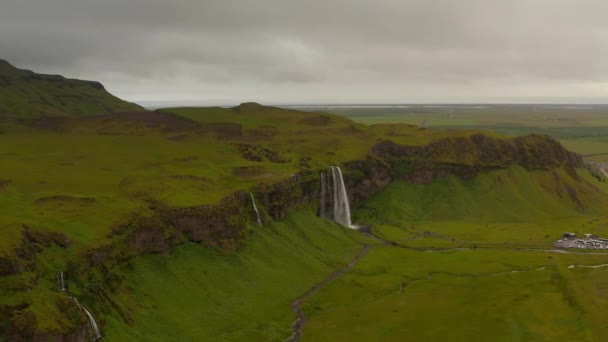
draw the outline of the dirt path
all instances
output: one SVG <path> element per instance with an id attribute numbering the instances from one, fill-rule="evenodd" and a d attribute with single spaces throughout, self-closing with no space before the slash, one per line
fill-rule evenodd
<path id="1" fill-rule="evenodd" d="M 301 308 L 302 304 L 311 296 L 319 290 L 325 287 L 338 277 L 342 275 L 354 267 L 359 260 L 371 249 L 372 245 L 364 245 L 363 247 L 351 262 L 341 269 L 337 270 L 321 282 L 315 285 L 293 302 L 291 306 L 298 317 L 292 326 L 294 332 L 293 335 L 283 341 L 285 342 L 298 341 L 302 335 L 302 330 L 307 318 Z"/>
<path id="2" fill-rule="evenodd" d="M 598 265 L 571 265 L 568 267 L 569 269 L 578 268 L 590 268 L 594 269 L 599 268 L 608 267 L 608 264 L 602 264 Z"/>

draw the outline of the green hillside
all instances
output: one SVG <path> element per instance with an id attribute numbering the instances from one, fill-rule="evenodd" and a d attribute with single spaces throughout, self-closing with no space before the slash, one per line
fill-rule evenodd
<path id="1" fill-rule="evenodd" d="M 244 249 L 233 255 L 220 256 L 195 244 L 178 247 L 170 256 L 147 256 L 139 259 L 122 275 L 127 280 L 114 299 L 133 313 L 131 325 L 114 312 L 107 319 L 106 337 L 118 341 L 181 340 L 212 339 L 220 341 L 253 341 L 282 340 L 291 334 L 290 325 L 296 319 L 289 304 L 314 284 L 351 259 L 365 242 L 374 246 L 354 269 L 311 297 L 303 308 L 310 317 L 305 327 L 303 340 L 400 340 L 404 334 L 418 340 L 438 339 L 449 332 L 452 340 L 465 341 L 475 338 L 498 340 L 526 339 L 543 340 L 581 336 L 583 341 L 603 336 L 600 317 L 608 313 L 608 307 L 593 305 L 597 292 L 585 293 L 591 279 L 601 278 L 605 271 L 568 269 L 571 264 L 598 265 L 608 263 L 608 255 L 565 255 L 543 253 L 565 229 L 608 235 L 608 217 L 601 210 L 608 207 L 608 194 L 602 184 L 582 170 L 578 181 L 562 170 L 529 172 L 515 167 L 482 175 L 471 181 L 448 177 L 426 185 L 397 182 L 358 207 L 358 221 L 374 222 L 376 234 L 413 248 L 471 248 L 466 250 L 433 253 L 383 245 L 378 241 L 315 216 L 313 208 L 302 208 L 282 222 L 256 230 Z M 569 197 L 555 194 L 573 184 L 584 208 Z M 465 323 L 473 318 L 482 325 L 467 328 Z M 446 322 L 436 328 L 437 317 Z"/>
<path id="2" fill-rule="evenodd" d="M 17 118 L 21 119 L 36 118 L 42 116 L 77 116 L 129 111 L 139 111 L 143 110 L 140 106 L 122 100 L 108 93 L 100 83 L 92 81 L 84 81 L 64 78 L 64 76 L 39 74 L 26 70 L 16 68 L 6 61 L 0 59 L 0 118 Z"/>
<path id="3" fill-rule="evenodd" d="M 429 184 L 394 183 L 361 206 L 356 213 L 360 220 L 374 221 L 376 234 L 399 245 L 373 248 L 350 272 L 320 291 L 305 304 L 304 310 L 309 317 L 302 341 L 330 340 L 335 341 L 399 341 L 405 336 L 415 341 L 441 340 L 447 335 L 451 341 L 489 340 L 496 341 L 552 341 L 561 339 L 583 341 L 603 340 L 605 325 L 603 318 L 608 314 L 604 286 L 607 269 L 603 268 L 574 268 L 569 265 L 603 265 L 608 263 L 608 255 L 547 253 L 553 242 L 565 231 L 608 235 L 608 199 L 605 185 L 581 171 L 575 178 L 562 171 L 542 171 L 528 172 L 517 167 L 483 174 L 471 181 L 463 181 L 451 176 Z M 577 193 L 568 195 L 569 186 Z"/>

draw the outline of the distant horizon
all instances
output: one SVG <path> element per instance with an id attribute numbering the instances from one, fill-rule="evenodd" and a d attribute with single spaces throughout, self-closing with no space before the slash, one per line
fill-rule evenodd
<path id="1" fill-rule="evenodd" d="M 243 103 L 252 102 L 258 103 L 269 106 L 302 108 L 309 107 L 341 107 L 346 108 L 350 107 L 354 108 L 377 107 L 416 107 L 420 106 L 429 107 L 435 106 L 448 107 L 452 106 L 456 107 L 487 106 L 533 106 L 566 107 L 578 107 L 587 108 L 595 106 L 608 106 L 608 99 L 598 99 L 594 102 L 572 101 L 574 99 L 559 98 L 550 98 L 555 100 L 542 102 L 535 97 L 536 101 L 521 101 L 517 102 L 501 101 L 489 101 L 485 102 L 465 101 L 460 102 L 456 101 L 432 101 L 390 102 L 363 102 L 355 103 L 343 102 L 325 103 L 321 102 L 317 103 L 312 102 L 308 103 L 286 102 L 267 102 L 251 100 L 249 101 L 237 101 L 229 102 L 194 100 L 170 100 L 148 101 L 133 101 L 146 109 L 152 109 L 176 107 L 233 107 Z M 558 99 L 562 100 L 562 102 L 557 101 Z"/>

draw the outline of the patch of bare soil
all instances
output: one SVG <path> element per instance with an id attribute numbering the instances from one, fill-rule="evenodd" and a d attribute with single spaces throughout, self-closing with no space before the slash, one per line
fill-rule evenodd
<path id="1" fill-rule="evenodd" d="M 6 189 L 12 182 L 12 180 L 6 180 L 0 179 L 0 191 L 2 191 Z"/>
<path id="2" fill-rule="evenodd" d="M 42 210 L 57 211 L 68 211 L 66 212 L 82 210 L 93 205 L 98 201 L 94 198 L 83 198 L 67 196 L 51 196 L 37 199 L 34 203 L 38 208 Z"/>
<path id="3" fill-rule="evenodd" d="M 168 176 L 168 178 L 173 179 L 183 180 L 208 183 L 213 183 L 215 182 L 211 179 L 203 177 L 191 175 L 170 175 L 172 176 Z"/>
<path id="4" fill-rule="evenodd" d="M 186 162 L 193 161 L 201 159 L 200 158 L 196 156 L 187 156 L 185 157 L 173 159 L 176 161 L 181 162 Z"/>

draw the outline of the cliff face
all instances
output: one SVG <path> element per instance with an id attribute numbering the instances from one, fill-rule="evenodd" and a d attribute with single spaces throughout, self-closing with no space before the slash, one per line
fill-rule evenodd
<path id="1" fill-rule="evenodd" d="M 115 229 L 111 243 L 89 251 L 83 260 L 73 262 L 67 272 L 72 275 L 71 281 L 86 285 L 90 302 L 94 302 L 99 312 L 118 311 L 125 321 L 132 323 L 132 314 L 114 303 L 111 298 L 112 291 L 120 286 L 123 278 L 112 271 L 118 268 L 128 268 L 129 260 L 139 255 L 147 253 L 169 254 L 173 247 L 188 240 L 228 253 L 236 252 L 247 240 L 255 221 L 255 215 L 249 194 L 245 192 L 236 192 L 218 204 L 186 208 L 167 208 L 159 206 L 152 217 L 136 217 L 126 224 Z M 352 203 L 356 204 L 365 200 L 390 184 L 393 179 L 404 179 L 418 183 L 428 183 L 439 177 L 455 175 L 465 179 L 469 179 L 484 171 L 518 164 L 530 170 L 548 170 L 560 167 L 571 169 L 582 166 L 582 156 L 567 151 L 555 140 L 547 136 L 535 135 L 512 139 L 501 139 L 480 135 L 475 135 L 468 138 L 452 138 L 439 140 L 425 146 L 404 146 L 388 141 L 381 142 L 372 149 L 367 159 L 343 164 L 342 168 L 348 193 Z M 295 208 L 305 205 L 318 205 L 320 194 L 320 176 L 318 171 L 302 171 L 286 180 L 272 185 L 260 186 L 253 191 L 263 216 L 263 221 L 281 220 Z M 67 321 L 74 321 L 73 326 L 65 331 L 41 335 L 21 324 L 17 313 L 25 307 L 0 307 L 0 314 L 9 319 L 0 323 L 0 336 L 10 336 L 11 341 L 37 340 L 82 341 L 84 334 L 81 318 L 65 317 Z M 26 229 L 23 239 L 28 248 L 21 250 L 12 258 L 0 258 L 0 274 L 12 274 L 36 270 L 33 254 L 51 245 L 65 246 L 69 244 L 62 236 L 42 235 Z"/>
<path id="2" fill-rule="evenodd" d="M 500 168 L 504 168 L 517 164 L 522 166 L 529 170 L 548 170 L 560 167 L 565 167 L 570 169 L 584 166 L 582 156 L 568 151 L 557 140 L 545 135 L 532 135 L 510 139 L 493 138 L 482 134 L 477 134 L 466 138 L 462 137 L 441 139 L 424 146 L 411 146 L 399 145 L 391 141 L 385 141 L 373 146 L 371 153 L 391 165 L 392 175 L 417 183 L 428 183 L 437 178 L 453 174 L 465 179 L 471 179 L 481 172 Z"/>

